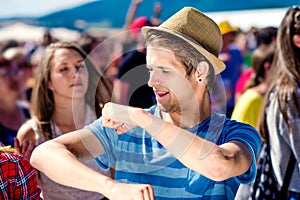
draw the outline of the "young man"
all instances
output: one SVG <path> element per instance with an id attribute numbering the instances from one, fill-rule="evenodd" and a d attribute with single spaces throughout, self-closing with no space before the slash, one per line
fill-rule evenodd
<path id="1" fill-rule="evenodd" d="M 156 96 L 157 104 L 148 110 L 110 103 L 106 104 L 103 109 L 102 117 L 83 129 L 62 136 L 38 146 L 34 151 L 31 158 L 32 165 L 42 171 L 51 178 L 60 183 L 87 190 L 101 193 L 111 199 L 233 199 L 240 183 L 248 183 L 254 180 L 256 169 L 255 160 L 261 148 L 261 140 L 259 135 L 251 126 L 230 120 L 223 115 L 216 113 L 211 109 L 210 92 L 215 74 L 220 73 L 225 67 L 224 63 L 217 58 L 222 44 L 221 34 L 215 22 L 194 8 L 185 7 L 158 27 L 143 27 L 143 32 L 147 40 L 147 63 L 150 73 L 148 84 L 152 87 Z M 115 181 L 84 166 L 79 160 L 90 158 L 95 158 L 100 167 L 107 168 L 115 166 Z"/>

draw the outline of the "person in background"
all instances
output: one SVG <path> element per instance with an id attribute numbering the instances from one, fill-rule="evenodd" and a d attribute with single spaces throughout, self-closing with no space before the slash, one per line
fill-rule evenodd
<path id="1" fill-rule="evenodd" d="M 162 19 L 161 21 L 160 17 L 162 10 L 162 4 L 159 2 L 155 2 L 154 5 L 153 10 L 153 14 L 151 18 L 150 19 L 151 24 L 154 26 L 158 26 L 162 23 Z"/>
<path id="2" fill-rule="evenodd" d="M 252 58 L 252 67 L 254 70 L 254 76 L 250 80 L 247 87 L 246 91 L 242 94 L 234 108 L 233 113 L 231 119 L 241 122 L 249 124 L 257 129 L 258 129 L 259 118 L 261 111 L 261 107 L 263 106 L 263 102 L 265 94 L 268 88 L 268 84 L 271 78 L 271 68 L 274 56 L 274 46 L 264 50 L 260 49 L 256 49 L 253 53 Z M 251 184 L 241 184 L 237 193 L 235 200 L 243 200 L 251 198 Z"/>
<path id="3" fill-rule="evenodd" d="M 31 100 L 32 91 L 35 83 L 35 73 L 38 65 L 43 55 L 43 51 L 38 51 L 40 52 L 35 52 L 30 58 L 30 62 L 29 64 L 31 68 L 31 76 L 28 77 L 26 83 L 27 88 L 26 88 L 25 92 L 26 98 L 30 104 Z"/>
<path id="4" fill-rule="evenodd" d="M 132 0 L 127 11 L 125 19 L 125 22 L 122 29 L 124 32 L 123 37 L 121 37 L 122 49 L 122 54 L 126 54 L 129 51 L 135 48 L 136 42 L 135 38 L 132 36 L 134 36 L 129 30 L 133 23 L 136 18 L 136 15 L 138 8 L 143 1 L 144 0 Z"/>
<path id="5" fill-rule="evenodd" d="M 51 29 L 45 29 L 42 37 L 40 43 L 33 53 L 35 53 L 41 51 L 42 51 L 48 46 L 52 43 L 58 42 L 58 39 L 55 38 L 51 32 Z"/>
<path id="6" fill-rule="evenodd" d="M 0 51 L 2 55 L 3 55 L 3 54 L 7 49 L 12 48 L 18 47 L 20 46 L 20 42 L 16 41 L 18 40 L 11 39 L 10 40 L 6 40 L 2 42 L 1 41 L 1 46 Z"/>
<path id="7" fill-rule="evenodd" d="M 269 80 L 271 77 L 270 73 L 274 55 L 274 47 L 269 47 L 269 49 L 257 49 L 253 52 L 252 59 L 252 67 L 254 71 L 254 75 L 247 84 L 246 91 L 242 94 L 234 108 L 231 119 L 241 122 L 249 124 L 256 128 L 257 128 L 259 118 L 262 104 L 263 104 L 263 99 L 268 87 Z"/>
<path id="8" fill-rule="evenodd" d="M 235 90 L 237 81 L 241 73 L 243 72 L 244 68 L 243 62 L 244 62 L 242 53 L 238 48 L 233 45 L 234 40 L 238 30 L 237 28 L 232 26 L 229 22 L 225 20 L 218 23 L 222 36 L 223 43 L 221 51 L 219 57 L 226 65 L 226 69 L 221 73 L 223 83 L 225 88 L 226 96 L 226 116 L 230 119 L 235 103 Z"/>
<path id="9" fill-rule="evenodd" d="M 30 118 L 29 108 L 24 105 L 20 103 L 19 98 L 22 93 L 22 84 L 21 86 L 22 75 L 21 71 L 16 64 L 12 61 L 8 60 L 1 56 L 0 57 L 0 114 L 0 141 L 5 145 L 9 145 L 14 147 L 14 138 L 17 134 L 17 132 L 20 127 L 26 120 Z"/>
<path id="10" fill-rule="evenodd" d="M 101 117 L 83 129 L 63 135 L 40 145 L 34 150 L 31 159 L 31 164 L 57 182 L 78 188 L 101 193 L 110 199 L 120 199 L 124 200 L 133 199 L 170 199 L 174 200 L 185 199 L 233 199 L 240 183 L 248 183 L 255 179 L 256 164 L 255 160 L 261 148 L 261 138 L 255 129 L 249 125 L 230 120 L 224 115 L 213 112 L 211 108 L 210 91 L 215 75 L 224 70 L 225 64 L 218 57 L 222 42 L 221 33 L 216 23 L 197 9 L 185 6 L 158 27 L 143 27 L 142 31 L 147 41 L 147 67 L 149 71 L 148 85 L 153 88 L 156 96 L 157 104 L 148 109 L 144 109 L 112 103 L 105 104 Z M 115 180 L 94 171 L 82 164 L 79 159 L 95 157 L 100 167 L 108 168 L 112 166 L 116 167 Z"/>
<path id="11" fill-rule="evenodd" d="M 39 200 L 41 199 L 40 195 L 41 191 L 37 183 L 37 179 L 36 174 L 33 167 L 31 166 L 29 161 L 25 158 L 19 154 L 17 150 L 9 146 L 5 146 L 2 144 L 0 144 L 0 172 L 1 170 L 0 177 L 0 199 L 5 200 L 10 200 L 14 199 L 23 200 Z"/>
<path id="12" fill-rule="evenodd" d="M 30 97 L 27 92 L 27 91 L 31 89 L 33 85 L 31 80 L 33 79 L 34 74 L 34 70 L 30 61 L 30 56 L 26 49 L 21 46 L 17 46 L 19 47 L 13 47 L 9 48 L 4 51 L 3 55 L 6 59 L 10 60 L 16 64 L 22 74 L 21 87 L 22 85 L 22 93 L 19 98 L 23 103 L 27 104 L 27 107 L 29 107 Z"/>
<path id="13" fill-rule="evenodd" d="M 136 39 L 136 48 L 124 54 L 121 59 L 118 67 L 118 71 L 117 78 L 114 82 L 114 91 L 116 98 L 117 96 L 116 102 L 126 105 L 129 105 L 137 107 L 146 108 L 151 106 L 155 103 L 153 90 L 147 85 L 147 79 L 148 75 L 146 67 L 146 56 L 145 41 L 144 37 L 141 33 L 141 28 L 145 26 L 152 26 L 151 22 L 144 16 L 135 19 L 131 27 L 131 31 Z"/>
<path id="14" fill-rule="evenodd" d="M 82 128 L 96 119 L 100 116 L 103 105 L 111 99 L 111 88 L 107 81 L 94 66 L 83 50 L 73 43 L 65 42 L 51 43 L 46 49 L 37 68 L 31 103 L 31 108 L 32 118 L 21 126 L 17 135 L 16 146 L 24 156 L 30 159 L 31 153 L 34 147 L 59 136 Z M 80 190 L 58 184 L 46 177 L 43 173 L 39 172 L 38 181 L 45 199 L 64 199 L 73 200 L 77 199 L 94 200 L 103 198 L 102 195 L 90 192 Z M 110 170 L 100 170 L 95 161 L 91 160 L 82 160 L 82 162 L 100 173 L 111 176 Z"/>
<path id="15" fill-rule="evenodd" d="M 262 114 L 259 126 L 259 130 L 264 140 L 269 133 L 270 152 L 274 173 L 278 182 L 279 186 L 282 186 L 284 177 L 289 161 L 289 155 L 294 154 L 296 161 L 291 180 L 288 188 L 289 196 L 287 199 L 291 200 L 300 199 L 300 177 L 299 168 L 300 146 L 299 137 L 300 139 L 300 64 L 300 6 L 292 6 L 286 12 L 278 28 L 276 44 L 276 50 L 274 60 L 272 67 L 272 76 L 274 77 L 269 84 L 269 91 L 266 93 L 265 104 L 262 108 Z"/>
<path id="16" fill-rule="evenodd" d="M 153 15 L 150 17 L 145 16 L 141 16 L 137 17 L 137 13 L 138 7 L 142 4 L 143 0 L 132 0 L 128 8 L 126 15 L 125 22 L 122 29 L 123 32 L 121 38 L 123 53 L 123 55 L 130 51 L 136 49 L 136 45 L 138 41 L 139 37 L 136 36 L 138 36 L 140 32 L 140 28 L 145 25 L 149 25 L 156 26 L 160 25 L 162 21 L 160 18 L 160 15 L 162 11 L 162 7 L 161 3 L 157 2 L 154 3 L 153 10 Z"/>
<path id="17" fill-rule="evenodd" d="M 256 42 L 256 49 L 258 49 L 261 51 L 265 51 L 269 48 L 274 48 L 276 41 L 277 29 L 276 27 L 268 26 L 269 27 L 262 28 L 257 30 L 255 34 Z M 240 75 L 240 76 L 237 81 L 235 92 L 235 104 L 239 99 L 242 94 L 246 89 L 247 83 L 255 73 L 253 68 L 251 67 L 247 69 Z"/>
<path id="18" fill-rule="evenodd" d="M 249 68 L 251 65 L 252 48 L 251 50 L 249 46 L 249 43 L 248 32 L 245 32 L 241 30 L 237 30 L 237 33 L 234 40 L 233 45 L 240 50 L 241 53 L 243 57 L 243 63 L 245 68 Z"/>
<path id="19" fill-rule="evenodd" d="M 153 91 L 147 84 L 147 79 L 148 75 L 146 67 L 146 58 L 145 39 L 141 32 L 141 28 L 145 26 L 152 26 L 156 25 L 161 21 L 156 17 L 160 16 L 161 9 L 161 5 L 157 2 L 154 6 L 154 14 L 152 18 L 149 18 L 145 16 L 138 17 L 134 19 L 129 27 L 129 32 L 131 36 L 135 42 L 135 46 L 130 48 L 127 52 L 124 53 L 118 67 L 119 69 L 117 76 L 117 78 L 114 82 L 114 93 L 116 97 L 115 101 L 121 104 L 137 107 L 143 108 L 147 108 L 155 104 L 155 97 Z M 136 12 L 137 7 L 142 1 L 133 0 L 130 6 L 127 16 L 127 20 L 124 27 L 126 27 L 134 16 L 133 14 Z"/>

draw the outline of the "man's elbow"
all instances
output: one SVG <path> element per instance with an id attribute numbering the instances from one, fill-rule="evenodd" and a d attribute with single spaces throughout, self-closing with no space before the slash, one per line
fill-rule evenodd
<path id="1" fill-rule="evenodd" d="M 212 167 L 210 169 L 209 174 L 209 178 L 215 181 L 222 181 L 228 179 L 229 176 L 228 175 L 227 168 L 225 166 L 219 165 L 218 166 Z"/>
<path id="2" fill-rule="evenodd" d="M 44 156 L 44 153 L 47 152 L 47 148 L 49 141 L 48 141 L 44 143 L 40 145 L 39 145 L 34 149 L 30 158 L 30 164 L 35 168 L 39 170 L 40 170 L 41 166 L 44 162 L 43 161 L 44 158 L 47 158 L 45 154 Z"/>
<path id="3" fill-rule="evenodd" d="M 217 181 L 222 181 L 227 179 L 241 174 L 243 169 L 247 167 L 245 166 L 241 167 L 243 166 L 238 167 L 237 163 L 241 163 L 243 161 L 238 161 L 240 158 L 240 156 L 236 154 L 224 154 L 224 152 L 219 152 L 214 158 L 213 160 L 212 158 L 212 164 L 209 168 L 209 175 L 212 180 Z"/>

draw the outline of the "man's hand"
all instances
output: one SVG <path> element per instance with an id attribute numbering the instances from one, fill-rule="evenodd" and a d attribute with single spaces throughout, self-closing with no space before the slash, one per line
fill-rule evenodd
<path id="1" fill-rule="evenodd" d="M 112 189 L 108 198 L 112 200 L 120 200 L 118 199 L 127 200 L 154 200 L 154 192 L 152 187 L 150 186 L 152 185 L 142 184 L 128 184 L 116 182 L 116 186 Z"/>
<path id="2" fill-rule="evenodd" d="M 126 132 L 137 125 L 134 120 L 133 118 L 134 113 L 138 108 L 131 107 L 117 104 L 113 103 L 106 103 L 102 111 L 102 123 L 104 127 L 112 128 L 116 129 L 119 134 L 125 133 Z"/>

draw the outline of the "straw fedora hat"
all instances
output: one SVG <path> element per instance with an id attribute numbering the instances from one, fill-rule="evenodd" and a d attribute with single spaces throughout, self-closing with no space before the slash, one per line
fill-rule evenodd
<path id="1" fill-rule="evenodd" d="M 145 36 L 149 30 L 156 30 L 165 32 L 176 36 L 182 39 L 190 44 L 195 48 L 203 55 L 205 56 L 215 69 L 215 73 L 217 74 L 221 72 L 225 69 L 225 64 L 218 58 L 219 54 L 222 44 L 222 38 L 221 33 L 217 24 L 211 19 L 198 10 L 192 7 L 184 7 L 164 22 L 158 27 L 150 27 L 146 26 L 142 28 L 142 32 Z"/>

